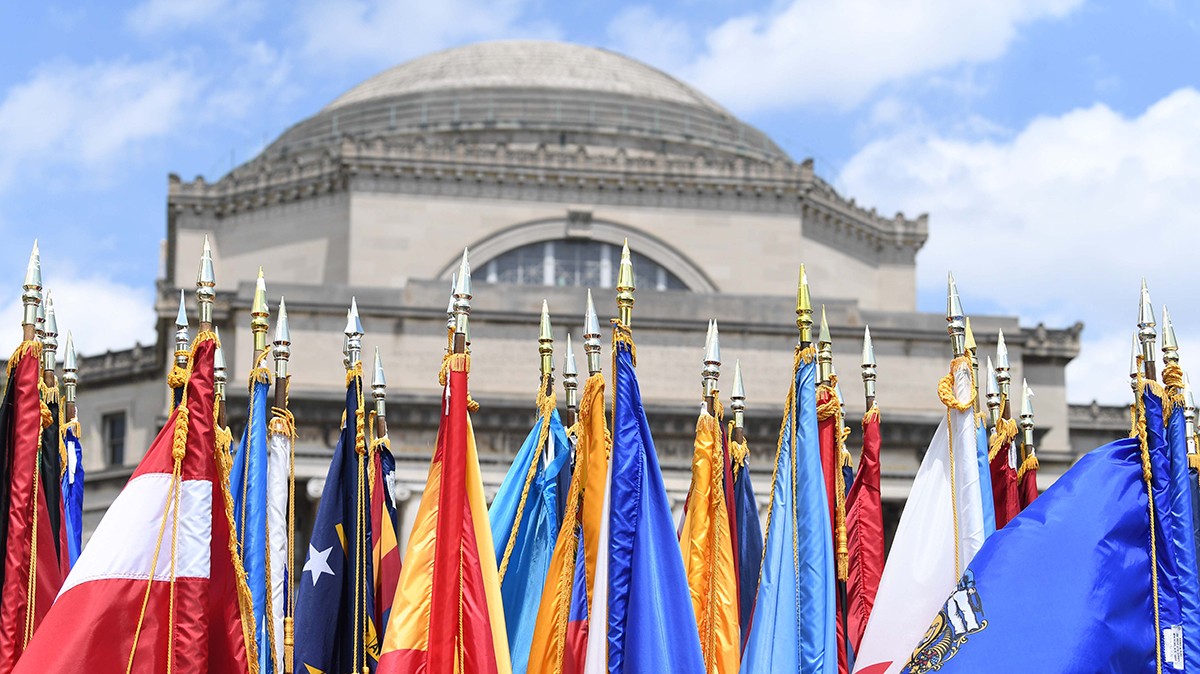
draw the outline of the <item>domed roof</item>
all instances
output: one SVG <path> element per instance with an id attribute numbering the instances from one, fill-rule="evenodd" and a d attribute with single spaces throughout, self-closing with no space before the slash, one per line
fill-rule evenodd
<path id="1" fill-rule="evenodd" d="M 495 88 L 576 90 L 582 92 L 599 92 L 699 106 L 724 115 L 731 114 L 705 95 L 665 73 L 626 56 L 603 49 L 559 42 L 523 40 L 480 43 L 436 52 L 396 66 L 369 79 L 343 94 L 325 108 L 329 110 L 368 100 L 432 91 Z"/>
<path id="2" fill-rule="evenodd" d="M 602 151 L 623 150 L 630 155 L 667 155 L 790 162 L 790 158 L 769 137 L 740 120 L 704 94 L 653 67 L 611 51 L 550 41 L 501 41 L 469 45 L 435 53 L 395 66 L 350 89 L 315 115 L 294 125 L 264 151 L 260 161 L 337 145 L 345 138 L 408 144 L 412 143 L 480 146 L 575 146 Z"/>

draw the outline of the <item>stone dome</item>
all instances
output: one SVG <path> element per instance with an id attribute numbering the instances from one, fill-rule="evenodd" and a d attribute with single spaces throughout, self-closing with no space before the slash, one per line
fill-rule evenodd
<path id="1" fill-rule="evenodd" d="M 602 49 L 558 42 L 519 40 L 481 43 L 440 51 L 393 67 L 352 88 L 313 116 L 290 128 L 263 153 L 268 157 L 280 157 L 334 144 L 347 137 L 360 140 L 517 146 L 564 145 L 584 147 L 588 152 L 621 149 L 627 152 L 780 161 L 791 159 L 763 133 L 741 121 L 706 95 L 661 71 L 626 56 Z"/>

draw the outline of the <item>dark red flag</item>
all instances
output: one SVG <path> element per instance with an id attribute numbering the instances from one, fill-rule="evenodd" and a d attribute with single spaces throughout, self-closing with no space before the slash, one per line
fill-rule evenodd
<path id="1" fill-rule="evenodd" d="M 847 584 L 848 606 L 847 627 L 851 646 L 855 651 L 859 649 L 875 599 L 885 561 L 885 545 L 881 496 L 880 448 L 881 444 L 879 410 L 874 406 L 862 417 L 863 445 L 858 472 L 846 499 L 849 564 L 849 578 Z"/>
<path id="2" fill-rule="evenodd" d="M 1022 507 L 1018 490 L 1017 472 L 1011 463 L 1012 442 L 1016 434 L 1016 424 L 1011 420 L 1001 419 L 999 428 L 992 434 L 989 444 L 989 456 L 996 526 L 997 530 L 1002 528 L 1018 514 Z"/>

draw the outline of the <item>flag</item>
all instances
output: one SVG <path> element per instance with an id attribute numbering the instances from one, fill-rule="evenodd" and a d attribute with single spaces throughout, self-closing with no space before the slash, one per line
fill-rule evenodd
<path id="1" fill-rule="evenodd" d="M 733 485 L 726 482 L 726 454 L 723 448 L 723 435 L 717 418 L 704 409 L 697 420 L 692 467 L 691 485 L 687 497 L 690 506 L 684 518 L 680 540 L 686 577 L 691 596 L 691 603 L 698 629 L 705 671 L 709 674 L 736 674 L 739 666 L 741 638 L 739 624 L 738 577 L 733 536 L 734 523 L 730 517 L 727 495 L 732 493 Z"/>
<path id="2" fill-rule="evenodd" d="M 1189 470 L 1186 425 L 1184 417 L 1183 374 L 1176 363 L 1167 363 L 1163 372 L 1163 381 L 1167 383 L 1165 398 L 1170 407 L 1166 411 L 1166 426 L 1153 424 L 1153 404 L 1146 404 L 1151 447 L 1160 450 L 1151 455 L 1157 458 L 1154 466 L 1156 510 L 1165 512 L 1159 521 L 1173 523 L 1164 534 L 1164 557 L 1172 557 L 1175 570 L 1175 585 L 1178 598 L 1179 622 L 1185 670 L 1200 671 L 1200 569 L 1197 565 L 1197 542 L 1195 537 L 1192 486 Z M 1165 435 L 1162 439 L 1152 437 L 1155 433 Z M 1147 391 L 1143 397 L 1153 395 Z"/>
<path id="3" fill-rule="evenodd" d="M 670 508 L 641 398 L 633 362 L 632 341 L 626 328 L 618 324 L 614 331 L 614 394 L 612 459 L 609 474 L 607 532 L 601 531 L 601 565 L 607 556 L 607 569 L 597 568 L 592 618 L 589 626 L 588 673 L 603 665 L 605 653 L 600 638 L 607 644 L 607 671 L 611 674 L 657 673 L 666 671 L 690 674 L 699 674 L 705 671 L 695 618 L 689 599 L 689 589 Z M 597 615 L 605 616 L 605 623 L 597 622 Z"/>
<path id="4" fill-rule="evenodd" d="M 856 673 L 878 674 L 899 672 L 924 632 L 930 616 L 936 613 L 985 539 L 973 401 L 975 392 L 968 360 L 959 357 L 951 363 L 950 374 L 939 382 L 938 393 L 947 411 L 937 429 L 918 470 L 882 574 L 876 599 L 856 660 Z"/>
<path id="5" fill-rule="evenodd" d="M 989 471 L 991 475 L 993 494 L 993 507 L 997 529 L 1002 528 L 1020 512 L 1021 505 L 1015 461 L 1016 449 L 1013 443 L 1017 433 L 1017 425 L 1015 421 L 1001 417 L 989 439 Z"/>
<path id="6" fill-rule="evenodd" d="M 268 451 L 267 529 L 269 534 L 268 546 L 271 607 L 273 620 L 275 671 L 284 671 L 285 657 L 285 617 L 294 617 L 294 584 L 291 580 L 293 548 L 291 544 L 294 516 L 289 518 L 289 504 L 294 498 L 294 456 L 295 422 L 290 412 L 283 408 L 274 408 L 268 427 L 267 443 Z M 286 387 L 286 382 L 276 384 Z"/>
<path id="7" fill-rule="evenodd" d="M 848 672 L 846 629 L 845 581 L 848 577 L 848 562 L 846 512 L 846 484 L 843 470 L 841 425 L 841 402 L 834 387 L 825 383 L 818 385 L 816 397 L 820 452 L 836 567 L 836 634 L 838 670 L 841 674 Z"/>
<path id="8" fill-rule="evenodd" d="M 1161 401 L 1151 392 L 1138 405 L 1139 435 L 1105 445 L 1085 455 L 1040 497 L 983 545 L 914 649 L 906 673 L 978 674 L 1020 672 L 1097 672 L 1146 673 L 1183 670 L 1184 637 L 1181 629 L 1160 619 L 1161 639 L 1156 633 L 1156 616 L 1164 607 L 1160 574 L 1157 597 L 1152 567 L 1165 550 L 1159 530 L 1170 534 L 1191 524 L 1149 505 L 1146 477 L 1158 467 L 1153 455 L 1162 454 Z"/>
<path id="9" fill-rule="evenodd" d="M 608 461 L 608 433 L 604 408 L 604 379 L 597 373 L 586 380 L 576 425 L 572 429 L 575 441 L 575 466 L 564 500 L 564 514 L 543 587 L 531 644 L 527 670 L 529 674 L 582 674 L 586 655 L 588 633 L 589 595 L 586 543 L 591 539 L 593 551 L 599 538 L 599 517 L 595 518 L 593 527 L 589 527 L 585 512 L 587 502 L 597 503 L 596 516 L 602 513 Z"/>
<path id="10" fill-rule="evenodd" d="M 0 416 L 0 540 L 3 544 L 3 563 L 0 567 L 0 674 L 10 672 L 44 619 L 63 583 L 62 544 L 55 522 L 61 523 L 62 506 L 59 488 L 61 474 L 51 467 L 59 456 L 58 435 L 54 428 L 54 442 L 46 448 L 44 440 L 55 417 L 42 398 L 41 343 L 27 340 L 20 345 L 9 361 L 8 374 Z"/>
<path id="11" fill-rule="evenodd" d="M 509 674 L 510 662 L 497 568 L 468 407 L 468 354 L 453 354 L 445 360 L 445 383 L 441 422 L 429 476 L 409 541 L 392 610 L 379 670 L 382 674 L 470 672 L 474 674 Z"/>
<path id="12" fill-rule="evenodd" d="M 59 595 L 15 670 L 16 674 L 75 672 L 192 672 L 215 674 L 257 672 L 249 591 L 238 575 L 241 566 L 233 530 L 231 497 L 228 491 L 227 434 L 215 429 L 213 374 L 213 334 L 200 333 L 191 353 L 182 404 L 174 410 L 123 490 L 109 508 L 62 587 Z"/>
<path id="13" fill-rule="evenodd" d="M 78 421 L 72 420 L 63 426 L 63 443 L 66 451 L 67 465 L 61 484 L 64 507 L 64 524 L 69 556 L 69 566 L 73 567 L 79 556 L 82 545 L 82 512 L 84 489 L 84 471 L 82 457 L 82 450 L 79 438 L 81 434 Z"/>
<path id="14" fill-rule="evenodd" d="M 249 396 L 246 425 L 237 453 L 233 456 L 230 477 L 230 489 L 233 499 L 233 511 L 236 535 L 252 600 L 258 667 L 262 674 L 273 672 L 276 639 L 282 641 L 284 633 L 275 631 L 274 583 L 268 561 L 271 556 L 268 520 L 269 452 L 267 440 L 269 381 L 269 371 L 257 366 L 250 373 Z"/>
<path id="15" fill-rule="evenodd" d="M 977 470 L 979 481 L 980 500 L 983 518 L 985 539 L 997 529 L 994 502 L 994 493 L 991 477 L 988 432 L 984 416 L 980 413 L 974 413 L 975 430 Z"/>
<path id="16" fill-rule="evenodd" d="M 864 416 L 862 422 L 863 441 L 858 473 L 853 482 L 847 500 L 847 521 L 849 568 L 849 577 L 847 583 L 847 626 L 849 642 L 854 652 L 858 652 L 875 600 L 884 566 L 885 544 L 881 495 L 880 447 L 881 443 L 879 408 L 873 405 Z"/>
<path id="17" fill-rule="evenodd" d="M 744 648 L 751 621 L 763 552 L 763 535 L 758 513 L 758 506 L 748 464 L 749 452 L 747 443 L 731 440 L 729 444 L 731 458 L 734 465 L 735 523 L 737 534 L 737 564 L 739 575 L 739 614 L 740 642 Z"/>
<path id="18" fill-rule="evenodd" d="M 295 614 L 295 665 L 298 672 L 336 673 L 374 671 L 380 657 L 379 636 L 373 617 L 374 611 L 368 476 L 369 467 L 364 427 L 361 362 L 349 373 L 342 428 L 326 479 L 304 566 L 299 578 Z"/>
<path id="19" fill-rule="evenodd" d="M 1017 472 L 1018 490 L 1022 509 L 1026 507 L 1038 497 L 1039 493 L 1037 482 L 1037 472 L 1039 465 L 1036 456 L 1032 454 L 1027 454 Z"/>
<path id="20" fill-rule="evenodd" d="M 371 486 L 371 523 L 375 597 L 374 618 L 381 633 L 385 633 L 402 567 L 398 545 L 397 522 L 397 513 L 393 495 L 395 479 L 395 460 L 390 450 L 390 439 L 385 436 L 373 440 L 371 454 L 372 468 L 374 475 Z"/>
<path id="21" fill-rule="evenodd" d="M 543 379 L 537 398 L 538 418 L 515 457 L 489 509 L 489 517 L 495 553 L 513 672 L 526 672 L 543 588 L 546 581 L 560 528 L 558 481 L 570 455 L 566 434 L 555 406 L 555 396 L 545 394 L 547 381 Z"/>
<path id="22" fill-rule="evenodd" d="M 776 458 L 762 563 L 751 626 L 743 653 L 742 670 L 748 674 L 771 671 L 803 672 L 807 674 L 834 674 L 838 667 L 836 629 L 836 580 L 832 531 L 819 445 L 815 377 L 815 349 L 797 349 L 793 367 L 792 385 L 787 395 Z"/>

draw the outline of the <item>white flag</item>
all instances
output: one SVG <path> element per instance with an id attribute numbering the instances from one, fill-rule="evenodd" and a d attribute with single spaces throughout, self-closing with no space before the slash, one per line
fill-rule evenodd
<path id="1" fill-rule="evenodd" d="M 282 671 L 284 660 L 284 613 L 287 600 L 288 555 L 287 538 L 289 534 L 287 512 L 291 471 L 292 438 L 286 433 L 270 432 L 268 436 L 268 491 L 267 514 L 269 541 L 271 592 L 271 606 L 273 614 L 275 661 L 277 671 Z"/>
<path id="2" fill-rule="evenodd" d="M 964 412 L 950 409 L 939 425 L 915 478 L 882 575 L 874 606 L 856 660 L 855 674 L 895 674 L 903 668 L 932 621 L 954 589 L 959 578 L 985 539 L 973 409 L 969 407 Z M 957 359 L 952 366 L 955 396 L 961 404 L 971 400 L 973 389 L 969 363 Z"/>

